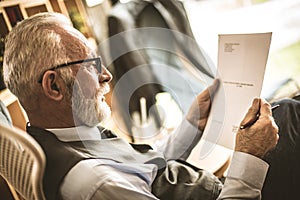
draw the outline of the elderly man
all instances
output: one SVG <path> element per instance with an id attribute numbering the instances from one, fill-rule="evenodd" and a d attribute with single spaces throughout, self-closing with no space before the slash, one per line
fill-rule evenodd
<path id="1" fill-rule="evenodd" d="M 211 174 L 203 170 L 195 168 L 184 161 L 193 147 L 193 140 L 199 140 L 205 127 L 211 102 L 211 97 L 218 86 L 218 81 L 200 94 L 194 102 L 186 118 L 174 133 L 177 137 L 171 137 L 163 152 L 158 152 L 145 145 L 131 145 L 108 130 L 98 125 L 110 115 L 110 109 L 105 100 L 105 96 L 109 91 L 109 83 L 113 77 L 101 63 L 100 58 L 95 55 L 87 40 L 80 32 L 73 28 L 69 20 L 61 14 L 53 13 L 41 13 L 24 20 L 14 27 L 6 38 L 4 61 L 4 78 L 8 88 L 17 96 L 28 115 L 30 123 L 27 127 L 27 131 L 39 142 L 46 154 L 47 164 L 44 179 L 44 188 L 47 199 L 123 199 L 217 199 L 260 199 L 262 186 L 269 166 L 261 158 L 271 149 L 275 147 L 278 139 L 278 129 L 272 117 L 270 106 L 265 100 L 256 98 L 241 124 L 243 124 L 254 118 L 259 111 L 261 116 L 252 126 L 238 131 L 235 150 L 227 178 L 224 184 Z M 180 144 L 175 147 L 171 144 Z"/>

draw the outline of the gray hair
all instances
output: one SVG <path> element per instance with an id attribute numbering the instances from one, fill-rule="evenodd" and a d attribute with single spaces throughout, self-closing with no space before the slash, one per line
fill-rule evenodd
<path id="1" fill-rule="evenodd" d="M 87 40 L 80 32 L 73 28 L 72 24 L 66 16 L 58 13 L 40 13 L 18 23 L 10 32 L 6 37 L 4 57 L 3 72 L 4 80 L 7 86 L 20 100 L 32 97 L 34 97 L 35 92 L 35 88 L 41 75 L 50 67 L 70 61 L 75 54 L 82 53 L 86 54 L 86 48 L 84 51 L 77 41 L 73 44 L 62 39 L 63 35 L 66 39 L 66 34 L 71 35 L 78 39 L 79 42 L 87 45 Z M 69 77 L 65 74 L 72 72 L 68 69 L 64 69 L 64 77 Z"/>

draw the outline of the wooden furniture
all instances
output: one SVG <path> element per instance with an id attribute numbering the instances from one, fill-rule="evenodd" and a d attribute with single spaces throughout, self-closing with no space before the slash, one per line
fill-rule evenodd
<path id="1" fill-rule="evenodd" d="M 21 106 L 18 100 L 8 89 L 5 89 L 0 91 L 0 95 L 1 105 L 3 106 L 2 111 L 5 112 L 3 116 L 7 113 L 7 121 L 3 122 L 4 121 L 1 121 L 3 124 L 10 125 L 17 127 L 21 129 L 25 130 L 27 120 L 27 116 L 25 112 Z M 0 199 L 11 200 L 20 200 L 20 196 L 13 187 L 0 176 Z"/>
<path id="2" fill-rule="evenodd" d="M 7 108 L 12 119 L 12 122 L 13 126 L 17 127 L 23 130 L 26 130 L 26 123 L 28 122 L 28 118 L 26 113 L 20 104 L 16 96 L 11 93 L 8 89 L 3 89 L 5 90 L 0 91 L 0 99 L 4 104 Z"/>
<path id="3" fill-rule="evenodd" d="M 21 198 L 33 200 L 43 200 L 45 199 L 43 191 L 43 177 L 45 166 L 45 156 L 43 151 L 37 142 L 28 134 L 20 129 L 7 126 L 0 124 L 0 175 L 8 182 L 10 187 L 12 187 L 11 191 L 16 191 L 20 194 Z M 18 199 L 18 195 L 14 195 L 15 199 Z"/>

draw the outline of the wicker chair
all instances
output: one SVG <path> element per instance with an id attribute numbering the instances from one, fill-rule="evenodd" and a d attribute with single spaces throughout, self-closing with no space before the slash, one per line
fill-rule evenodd
<path id="1" fill-rule="evenodd" d="M 45 157 L 44 153 L 38 143 L 29 135 L 25 132 L 19 129 L 6 126 L 0 124 L 0 175 L 8 182 L 11 187 L 16 190 L 21 197 L 27 200 L 43 200 L 45 199 L 43 191 L 42 181 L 45 167 Z"/>

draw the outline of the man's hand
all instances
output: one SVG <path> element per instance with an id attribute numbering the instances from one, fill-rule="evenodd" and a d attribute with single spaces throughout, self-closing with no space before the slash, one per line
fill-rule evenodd
<path id="1" fill-rule="evenodd" d="M 237 133 L 235 151 L 245 152 L 260 158 L 263 158 L 266 153 L 270 150 L 275 147 L 279 138 L 277 125 L 275 123 L 273 118 L 270 104 L 263 99 L 255 98 L 252 103 L 252 105 L 249 109 L 247 113 L 241 123 L 243 125 L 250 121 L 254 120 L 258 117 L 257 121 L 252 125 L 244 129 L 239 129 Z"/>
<path id="2" fill-rule="evenodd" d="M 203 131 L 206 125 L 211 106 L 211 103 L 215 93 L 217 91 L 219 84 L 219 80 L 215 79 L 217 80 L 214 80 L 213 84 L 200 93 L 194 101 L 190 108 L 186 118 L 189 122 L 200 130 Z"/>

